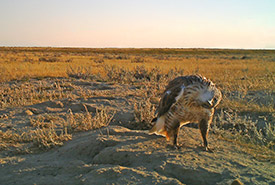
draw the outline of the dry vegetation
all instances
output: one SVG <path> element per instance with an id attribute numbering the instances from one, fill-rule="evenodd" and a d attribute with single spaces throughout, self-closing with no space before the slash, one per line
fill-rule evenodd
<path id="1" fill-rule="evenodd" d="M 2 127 L 9 118 L 5 113 L 7 109 L 16 107 L 29 106 L 44 102 L 65 99 L 69 100 L 82 99 L 103 96 L 102 92 L 83 88 L 73 83 L 73 79 L 88 82 L 100 82 L 127 85 L 134 87 L 134 91 L 117 92 L 117 96 L 135 97 L 128 102 L 133 106 L 136 121 L 132 123 L 135 129 L 147 129 L 151 126 L 150 121 L 154 116 L 159 96 L 168 81 L 179 75 L 185 75 L 199 73 L 213 80 L 223 92 L 223 100 L 217 111 L 213 126 L 213 132 L 221 135 L 226 138 L 261 145 L 274 149 L 275 139 L 275 104 L 275 58 L 274 51 L 264 50 L 218 50 L 196 49 L 86 49 L 64 48 L 11 48 L 1 47 L 0 52 L 0 123 Z M 30 127 L 11 129 L 3 126 L 0 131 L 1 151 L 11 147 L 18 147 L 25 152 L 30 150 L 23 147 L 32 143 L 31 147 L 50 148 L 56 145 L 62 145 L 64 141 L 71 139 L 73 132 L 94 129 L 106 126 L 110 123 L 115 113 L 105 108 L 90 113 L 88 109 L 84 104 L 84 111 L 76 113 L 70 110 L 63 115 L 50 118 L 46 115 L 30 117 Z M 30 110 L 30 116 L 34 115 L 36 110 Z M 105 95 L 111 96 L 110 92 Z"/>

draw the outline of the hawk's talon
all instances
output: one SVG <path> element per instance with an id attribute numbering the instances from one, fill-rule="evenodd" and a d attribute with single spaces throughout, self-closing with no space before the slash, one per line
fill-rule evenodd
<path id="1" fill-rule="evenodd" d="M 179 149 L 183 146 L 177 144 L 172 146 L 174 147 L 174 149 L 178 150 Z"/>

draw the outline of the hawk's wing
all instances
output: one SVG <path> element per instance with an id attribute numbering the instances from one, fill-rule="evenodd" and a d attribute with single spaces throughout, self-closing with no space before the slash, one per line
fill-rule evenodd
<path id="1" fill-rule="evenodd" d="M 176 78 L 169 82 L 163 94 L 162 95 L 158 108 L 158 117 L 162 116 L 163 115 L 167 112 L 168 112 L 170 108 L 182 95 L 185 87 L 196 82 L 200 81 L 202 77 L 198 75 L 191 75 L 189 76 L 181 76 Z"/>
<path id="2" fill-rule="evenodd" d="M 167 112 L 168 112 L 170 108 L 177 100 L 176 98 L 179 97 L 180 94 L 183 89 L 181 86 L 182 85 L 180 85 L 169 89 L 164 92 L 160 101 L 158 109 L 158 117 L 162 116 L 163 115 Z"/>

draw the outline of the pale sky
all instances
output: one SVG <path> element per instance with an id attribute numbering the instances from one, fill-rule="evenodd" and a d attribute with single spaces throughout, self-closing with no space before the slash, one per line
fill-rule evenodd
<path id="1" fill-rule="evenodd" d="M 153 47 L 162 48 L 176 47 L 183 48 L 264 48 L 268 49 L 275 48 L 275 0 L 0 0 L 0 46 L 46 46 L 69 47 L 134 47 L 149 48 Z"/>

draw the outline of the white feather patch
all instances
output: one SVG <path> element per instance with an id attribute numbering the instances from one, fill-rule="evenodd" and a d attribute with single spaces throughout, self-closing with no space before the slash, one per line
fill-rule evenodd
<path id="1" fill-rule="evenodd" d="M 165 118 L 166 117 L 162 116 L 158 118 L 156 124 L 156 130 L 155 134 L 164 136 L 166 136 L 160 133 L 164 130 Z"/>
<path id="2" fill-rule="evenodd" d="M 181 87 L 181 90 L 179 94 L 175 99 L 177 101 L 182 97 L 185 87 L 183 84 Z"/>

